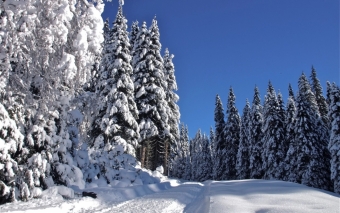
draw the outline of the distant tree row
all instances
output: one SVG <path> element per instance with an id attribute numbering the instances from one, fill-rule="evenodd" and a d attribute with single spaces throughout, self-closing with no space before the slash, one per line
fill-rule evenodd
<path id="1" fill-rule="evenodd" d="M 223 106 L 220 97 L 216 95 L 215 112 L 215 131 L 210 131 L 210 140 L 199 131 L 193 139 L 189 141 L 186 127 L 181 127 L 180 141 L 174 149 L 176 155 L 173 159 L 175 165 L 171 174 L 176 177 L 190 180 L 201 181 L 209 179 L 220 180 L 247 179 L 273 179 L 294 182 L 317 188 L 334 191 L 340 194 L 340 159 L 339 155 L 340 149 L 340 91 L 338 85 L 327 83 L 327 99 L 323 95 L 322 88 L 314 68 L 312 68 L 310 82 L 304 74 L 299 77 L 297 95 L 295 96 L 290 84 L 289 87 L 289 97 L 285 107 L 281 93 L 276 94 L 273 84 L 269 83 L 263 106 L 261 103 L 259 90 L 256 86 L 252 106 L 247 100 L 241 118 L 235 106 L 235 96 L 232 88 L 230 88 L 225 119 Z"/>

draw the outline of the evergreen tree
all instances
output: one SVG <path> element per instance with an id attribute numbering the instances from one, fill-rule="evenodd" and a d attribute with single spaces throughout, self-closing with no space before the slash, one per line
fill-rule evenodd
<path id="1" fill-rule="evenodd" d="M 260 96 L 259 91 L 257 87 L 255 87 L 254 98 L 253 100 L 251 113 L 250 120 L 250 142 L 252 150 L 250 152 L 250 178 L 258 179 L 263 177 L 262 164 L 262 159 L 261 155 L 262 151 L 262 135 L 263 116 L 262 114 L 263 108 L 260 101 Z"/>
<path id="2" fill-rule="evenodd" d="M 28 151 L 23 147 L 23 142 L 24 136 L 20 132 L 16 125 L 15 121 L 9 117 L 8 113 L 4 106 L 0 102 L 0 193 L 0 204 L 13 201 L 15 198 L 11 192 L 15 190 L 15 186 L 16 178 L 19 173 L 19 166 L 17 161 Z"/>
<path id="3" fill-rule="evenodd" d="M 98 111 L 93 122 L 91 152 L 92 159 L 98 163 L 100 177 L 104 177 L 108 184 L 114 180 L 124 178 L 122 170 L 134 170 L 135 162 L 134 158 L 135 154 L 135 149 L 138 143 L 137 140 L 139 137 L 138 130 L 138 125 L 136 121 L 138 114 L 136 105 L 134 101 L 134 88 L 133 83 L 130 77 L 132 73 L 130 50 L 130 45 L 128 36 L 126 23 L 127 21 L 123 15 L 122 7 L 119 7 L 117 15 L 113 25 L 112 31 L 108 37 L 104 47 L 104 59 L 102 63 L 100 77 L 101 81 L 96 88 L 96 92 L 98 96 Z"/>
<path id="4" fill-rule="evenodd" d="M 170 132 L 169 119 L 168 115 L 169 109 L 164 89 L 166 86 L 166 80 L 164 74 L 164 65 L 163 60 L 160 54 L 161 45 L 159 41 L 159 31 L 156 19 L 154 19 L 149 31 L 146 28 L 146 23 L 144 22 L 138 34 L 133 50 L 133 59 L 132 63 L 134 71 L 132 79 L 133 78 L 135 89 L 135 99 L 139 113 L 139 117 L 138 121 L 140 130 L 140 142 L 142 146 L 141 151 L 141 162 L 143 167 L 146 163 L 146 147 L 150 146 L 152 155 L 151 163 L 149 169 L 154 169 L 161 165 L 165 166 L 166 159 L 164 158 L 165 150 L 165 142 L 172 138 Z"/>
<path id="5" fill-rule="evenodd" d="M 293 98 L 294 102 L 295 100 L 295 96 L 293 90 L 291 86 L 291 84 L 289 84 L 288 91 L 288 93 L 289 97 Z"/>
<path id="6" fill-rule="evenodd" d="M 171 137 L 169 141 L 165 141 L 165 160 L 167 160 L 169 151 L 168 150 L 171 144 L 177 143 L 175 142 L 179 140 L 179 131 L 178 127 L 180 116 L 179 108 L 177 104 L 179 97 L 175 92 L 177 90 L 177 86 L 176 79 L 174 73 L 174 65 L 172 61 L 174 55 L 170 55 L 168 49 L 166 49 L 165 54 L 163 58 L 164 64 L 164 73 L 166 81 L 166 87 L 164 88 L 166 96 L 166 100 L 169 107 L 167 113 L 168 113 L 170 132 L 170 137 Z"/>
<path id="7" fill-rule="evenodd" d="M 330 178 L 329 163 L 330 159 L 323 141 L 319 139 L 323 136 L 319 134 L 321 129 L 318 125 L 320 117 L 316 100 L 306 77 L 303 73 L 299 79 L 299 92 L 296 99 L 296 106 L 297 110 L 296 114 L 295 131 L 295 142 L 297 145 L 297 150 L 295 150 L 297 157 L 296 165 L 297 177 L 297 182 L 310 186 L 327 190 L 329 189 Z"/>
<path id="8" fill-rule="evenodd" d="M 133 55 L 132 50 L 133 52 L 133 48 L 135 44 L 139 31 L 138 21 L 136 21 L 132 23 L 131 27 L 130 36 L 129 34 L 130 40 L 130 47 L 131 55 Z"/>
<path id="9" fill-rule="evenodd" d="M 203 134 L 200 144 L 201 145 L 201 149 L 200 149 L 198 154 L 199 158 L 199 161 L 197 171 L 197 181 L 198 181 L 202 182 L 211 178 L 212 169 L 212 165 L 211 152 L 209 140 L 207 136 Z"/>
<path id="10" fill-rule="evenodd" d="M 284 118 L 282 114 L 281 107 L 282 103 L 279 104 L 275 91 L 271 83 L 269 82 L 267 93 L 265 100 L 263 114 L 263 130 L 262 145 L 263 149 L 262 154 L 262 168 L 264 172 L 264 179 L 282 179 L 281 163 L 284 159 L 285 155 L 284 140 Z"/>
<path id="11" fill-rule="evenodd" d="M 250 151 L 252 150 L 249 136 L 250 130 L 250 123 L 251 109 L 248 100 L 246 100 L 246 105 L 243 110 L 242 119 L 241 117 L 240 137 L 240 141 L 237 156 L 237 165 L 236 163 L 237 177 L 239 179 L 248 179 L 250 176 L 249 164 L 251 163 L 249 162 L 250 156 Z"/>
<path id="12" fill-rule="evenodd" d="M 217 173 L 216 172 L 215 170 L 216 168 L 216 164 L 215 166 L 216 162 L 215 160 L 216 158 L 216 140 L 215 133 L 212 126 L 211 128 L 210 126 L 210 132 L 209 137 L 210 143 L 211 157 L 212 165 L 211 163 L 212 168 L 211 173 L 212 171 L 211 176 L 211 178 L 213 178 L 213 174 Z"/>
<path id="13" fill-rule="evenodd" d="M 326 127 L 327 129 L 329 125 L 328 112 L 328 105 L 324 96 L 323 95 L 322 87 L 318 78 L 317 77 L 316 71 L 312 65 L 311 77 L 310 75 L 311 82 L 311 86 L 313 94 L 314 92 L 315 97 L 318 107 L 319 112 L 323 122 Z M 327 135 L 326 137 L 328 137 Z"/>
<path id="14" fill-rule="evenodd" d="M 236 179 L 236 161 L 239 144 L 240 138 L 240 126 L 241 120 L 237 109 L 235 105 L 235 96 L 233 91 L 231 87 L 230 89 L 228 98 L 227 111 L 227 121 L 225 126 L 226 144 L 226 161 L 225 159 L 226 167 L 226 178 L 230 180 L 232 180 Z"/>
<path id="15" fill-rule="evenodd" d="M 330 151 L 331 155 L 331 177 L 333 184 L 333 188 L 334 192 L 339 193 L 340 193 L 340 157 L 338 153 L 339 153 L 340 145 L 340 90 L 338 86 L 332 85 L 330 89 L 329 90 L 329 97 L 330 101 L 329 108 L 329 117 L 331 121 L 331 134 L 329 143 L 328 147 Z"/>
<path id="16" fill-rule="evenodd" d="M 283 168 L 284 166 L 284 170 L 283 179 L 292 182 L 297 182 L 296 177 L 297 171 L 296 173 L 297 163 L 296 165 L 297 157 L 296 153 L 297 147 L 297 145 L 295 139 L 295 118 L 296 110 L 294 98 L 293 93 L 289 93 L 289 97 L 287 103 L 286 109 L 285 130 L 285 136 L 284 143 L 289 146 L 288 147 L 285 158 Z"/>
<path id="17" fill-rule="evenodd" d="M 215 180 L 222 180 L 226 178 L 225 175 L 226 167 L 225 162 L 226 156 L 225 158 L 226 146 L 224 130 L 225 126 L 224 115 L 224 111 L 221 99 L 220 99 L 219 95 L 216 96 L 215 109 L 215 114 L 214 118 L 215 122 L 215 145 L 216 143 L 215 157 L 214 162 L 215 160 L 213 178 Z"/>
<path id="18" fill-rule="evenodd" d="M 332 86 L 328 80 L 327 83 L 327 88 L 326 101 L 329 106 L 331 101 L 330 98 L 332 88 Z"/>
<path id="19" fill-rule="evenodd" d="M 191 153 L 191 169 L 191 180 L 195 181 L 199 181 L 200 176 L 202 171 L 200 171 L 201 159 L 202 145 L 203 141 L 203 137 L 200 129 L 198 131 L 195 136 L 191 141 L 192 146 Z"/>

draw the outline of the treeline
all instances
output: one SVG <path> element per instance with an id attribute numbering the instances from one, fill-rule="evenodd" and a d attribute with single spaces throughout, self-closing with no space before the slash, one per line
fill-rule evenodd
<path id="1" fill-rule="evenodd" d="M 177 88 L 172 60 L 174 56 L 166 50 L 163 58 L 160 53 L 161 48 L 159 31 L 155 17 L 149 29 L 144 21 L 141 27 L 134 22 L 129 33 L 127 29 L 127 21 L 120 6 L 112 26 L 102 20 L 103 4 L 102 0 L 52 1 L 24 1 L 7 0 L 0 2 L 0 132 L 0 204 L 16 200 L 27 200 L 40 196 L 43 190 L 55 185 L 76 186 L 83 190 L 86 183 L 96 184 L 127 185 L 144 184 L 146 172 L 141 171 L 136 159 L 136 154 L 143 167 L 154 169 L 161 165 L 167 170 L 168 158 L 170 147 L 179 137 L 178 125 L 179 119 Z"/>
<path id="2" fill-rule="evenodd" d="M 289 94 L 287 104 L 285 105 L 281 93 L 276 94 L 273 85 L 269 82 L 263 105 L 261 103 L 259 89 L 255 87 L 252 105 L 247 100 L 241 118 L 235 105 L 235 96 L 231 87 L 229 93 L 226 114 L 225 116 L 222 102 L 219 96 L 216 96 L 215 111 L 215 129 L 211 129 L 209 138 L 198 131 L 194 139 L 189 141 L 187 127 L 181 125 L 180 139 L 173 149 L 173 168 L 171 172 L 172 176 L 188 180 L 201 181 L 210 179 L 217 180 L 252 179 L 270 179 L 281 180 L 299 183 L 313 187 L 340 193 L 340 159 L 339 155 L 340 147 L 340 91 L 338 85 L 327 83 L 327 97 L 324 97 L 321 85 L 313 66 L 309 81 L 303 73 L 298 80 L 298 91 L 295 95 L 290 84 L 288 88 Z"/>

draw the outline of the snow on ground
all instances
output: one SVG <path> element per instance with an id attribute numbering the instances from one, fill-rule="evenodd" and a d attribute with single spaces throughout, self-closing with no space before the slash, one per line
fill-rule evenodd
<path id="1" fill-rule="evenodd" d="M 41 199 L 34 199 L 28 202 L 21 202 L 11 203 L 0 206 L 0 212 L 57 212 L 61 213 L 66 212 L 116 212 L 137 213 L 141 212 L 146 213 L 177 213 L 181 212 L 196 213 L 213 212 L 211 213 L 228 212 L 238 212 L 236 213 L 251 212 L 257 213 L 264 212 L 323 212 L 332 213 L 340 212 L 340 196 L 336 194 L 329 192 L 312 188 L 298 184 L 279 181 L 257 180 L 217 181 L 206 181 L 202 183 L 194 182 L 181 182 L 175 179 L 165 179 L 162 183 L 127 187 L 128 188 L 108 187 L 98 187 L 85 190 L 97 193 L 98 197 L 96 199 L 88 197 L 69 199 L 65 200 L 58 194 L 58 190 L 51 190 L 44 195 Z"/>

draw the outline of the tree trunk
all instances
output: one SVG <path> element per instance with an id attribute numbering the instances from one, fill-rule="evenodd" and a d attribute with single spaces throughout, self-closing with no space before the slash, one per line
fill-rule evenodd
<path id="1" fill-rule="evenodd" d="M 142 142 L 142 144 L 140 148 L 140 156 L 141 160 L 140 158 L 141 163 L 141 167 L 144 168 L 145 168 L 145 159 L 146 147 L 144 142 Z"/>
<path id="2" fill-rule="evenodd" d="M 165 140 L 165 144 L 164 147 L 165 145 L 164 149 L 165 148 L 164 152 L 165 150 L 164 155 L 164 160 L 163 164 L 164 170 L 164 175 L 166 175 L 167 177 L 168 173 L 168 166 L 169 150 L 169 144 L 168 140 Z"/>

